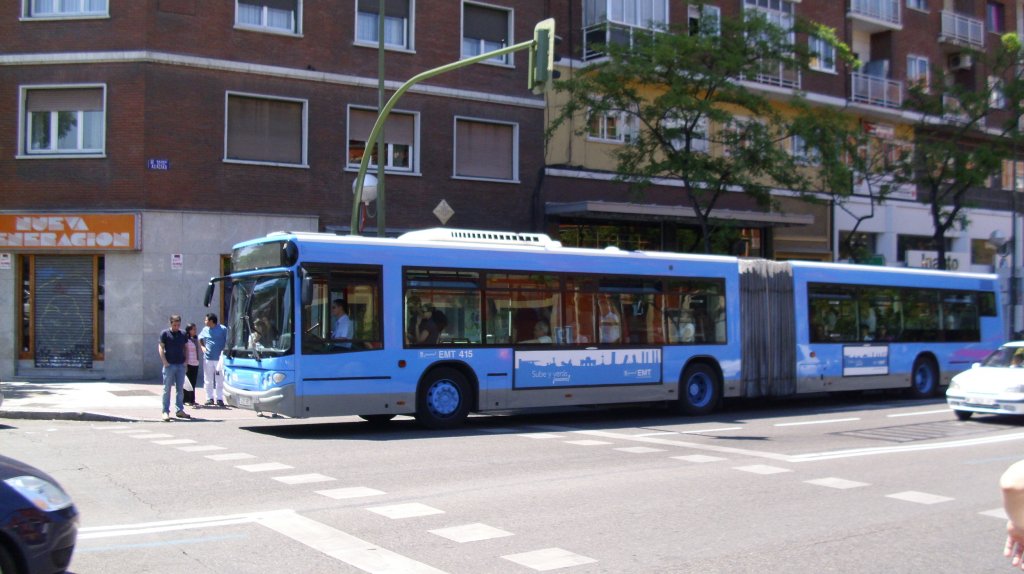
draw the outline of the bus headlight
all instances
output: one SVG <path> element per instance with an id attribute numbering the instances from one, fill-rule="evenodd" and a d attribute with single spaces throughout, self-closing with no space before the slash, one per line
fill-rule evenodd
<path id="1" fill-rule="evenodd" d="M 288 377 L 285 373 L 279 372 L 268 372 L 263 375 L 261 387 L 264 389 L 268 389 L 276 385 L 278 385 L 286 381 Z"/>

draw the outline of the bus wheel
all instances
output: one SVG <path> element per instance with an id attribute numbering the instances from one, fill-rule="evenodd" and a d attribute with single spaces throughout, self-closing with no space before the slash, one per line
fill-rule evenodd
<path id="1" fill-rule="evenodd" d="M 721 386 L 716 373 L 712 367 L 703 363 L 696 363 L 686 367 L 680 385 L 680 396 L 678 400 L 678 411 L 683 414 L 690 415 L 703 415 L 711 413 L 717 407 L 721 397 Z"/>
<path id="2" fill-rule="evenodd" d="M 392 414 L 377 414 L 375 415 L 357 415 L 362 419 L 374 425 L 379 425 L 387 423 L 396 416 Z"/>
<path id="3" fill-rule="evenodd" d="M 470 400 L 469 385 L 465 378 L 459 371 L 449 368 L 440 368 L 431 372 L 421 388 L 417 398 L 416 418 L 419 423 L 428 428 L 437 429 L 452 428 L 462 423 L 469 413 Z"/>
<path id="4" fill-rule="evenodd" d="M 965 421 L 971 418 L 974 412 L 970 411 L 954 410 L 954 413 L 957 419 L 961 421 Z"/>
<path id="5" fill-rule="evenodd" d="M 909 390 L 909 395 L 913 398 L 929 398 L 934 396 L 939 386 L 938 371 L 933 361 L 927 358 L 920 357 L 914 362 L 912 373 L 912 384 Z"/>

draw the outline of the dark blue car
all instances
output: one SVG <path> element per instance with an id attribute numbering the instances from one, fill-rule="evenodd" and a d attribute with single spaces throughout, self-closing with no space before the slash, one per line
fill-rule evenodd
<path id="1" fill-rule="evenodd" d="M 25 463 L 0 455 L 0 574 L 47 574 L 64 572 L 70 563 L 77 537 L 78 523 L 78 512 L 68 494 L 47 474 Z"/>

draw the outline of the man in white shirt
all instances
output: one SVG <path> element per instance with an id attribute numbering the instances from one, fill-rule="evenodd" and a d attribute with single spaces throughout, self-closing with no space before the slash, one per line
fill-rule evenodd
<path id="1" fill-rule="evenodd" d="M 351 340 L 353 336 L 353 327 L 352 322 L 348 315 L 348 307 L 345 300 L 338 298 L 333 301 L 331 305 L 331 312 L 334 319 L 334 323 L 331 335 L 332 340 L 344 341 L 343 347 L 351 347 Z"/>

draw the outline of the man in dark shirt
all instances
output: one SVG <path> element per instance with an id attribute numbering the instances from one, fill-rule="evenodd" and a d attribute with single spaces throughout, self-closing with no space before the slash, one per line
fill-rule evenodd
<path id="1" fill-rule="evenodd" d="M 183 386 L 185 375 L 185 348 L 187 340 L 185 333 L 180 330 L 181 319 L 180 315 L 171 315 L 169 319 L 170 327 L 161 332 L 158 348 L 162 365 L 163 390 L 162 401 L 162 417 L 164 421 L 170 421 L 170 393 L 171 385 L 174 384 L 176 391 L 176 418 L 188 419 L 192 418 L 184 410 Z"/>

